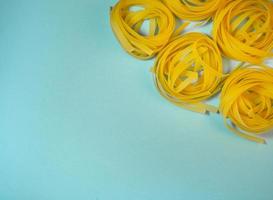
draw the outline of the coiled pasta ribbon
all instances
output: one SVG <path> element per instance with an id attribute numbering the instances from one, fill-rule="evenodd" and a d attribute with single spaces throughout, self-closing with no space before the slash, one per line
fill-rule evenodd
<path id="1" fill-rule="evenodd" d="M 273 69 L 265 66 L 247 66 L 236 70 L 227 78 L 223 87 L 221 94 L 220 112 L 222 113 L 225 119 L 225 123 L 228 128 L 240 136 L 253 141 L 261 143 L 265 143 L 265 139 L 258 137 L 255 134 L 265 133 L 273 128 Z M 231 120 L 233 126 L 227 122 Z"/>
<path id="2" fill-rule="evenodd" d="M 163 0 L 163 1 L 172 11 L 178 17 L 184 20 L 184 19 L 189 20 L 196 21 L 203 20 L 207 20 L 211 18 L 216 12 L 219 6 L 223 1 L 224 0 Z"/>
<path id="3" fill-rule="evenodd" d="M 220 7 L 215 16 L 213 28 L 213 38 L 218 44 L 221 50 L 225 56 L 241 61 L 248 62 L 254 64 L 261 64 L 265 59 L 273 56 L 272 50 L 273 46 L 273 4 L 271 0 L 226 0 L 224 4 Z"/>
<path id="4" fill-rule="evenodd" d="M 221 54 L 215 42 L 205 35 L 200 33 L 188 33 L 173 40 L 169 45 L 164 48 L 157 58 L 153 69 L 154 73 L 155 83 L 161 95 L 176 105 L 199 113 L 214 112 L 218 112 L 219 109 L 201 102 L 211 97 L 220 90 L 222 81 L 224 77 Z"/>
<path id="5" fill-rule="evenodd" d="M 171 11 L 159 0 L 121 0 L 111 9 L 111 25 L 114 32 L 117 38 L 121 44 L 124 49 L 130 54 L 136 58 L 145 60 L 151 58 L 161 50 L 168 42 L 174 32 L 176 24 L 175 22 L 175 18 Z M 141 33 L 141 28 L 143 23 L 149 19 L 150 24 L 148 36 Z M 136 10 L 131 9 L 136 6 L 142 9 Z"/>

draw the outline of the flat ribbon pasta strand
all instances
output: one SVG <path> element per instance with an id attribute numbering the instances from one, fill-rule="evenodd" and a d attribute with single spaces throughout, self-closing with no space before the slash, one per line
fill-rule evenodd
<path id="1" fill-rule="evenodd" d="M 216 12 L 216 11 L 223 0 L 162 0 L 172 11 L 179 18 L 185 20 L 183 19 L 194 21 L 207 20 L 213 17 Z"/>
<path id="2" fill-rule="evenodd" d="M 223 70 L 222 60 L 220 52 L 215 42 L 205 35 L 200 33 L 189 33 L 182 36 L 179 36 L 163 49 L 157 57 L 153 70 L 154 74 L 155 84 L 161 95 L 174 104 L 179 106 L 199 113 L 214 112 L 218 112 L 218 108 L 203 103 L 202 101 L 211 97 L 220 90 L 222 81 L 224 77 Z"/>
<path id="3" fill-rule="evenodd" d="M 218 10 L 214 18 L 213 31 L 213 37 L 219 46 L 223 54 L 228 57 L 237 60 L 254 64 L 260 64 L 267 58 L 273 57 L 272 48 L 273 50 L 273 4 L 271 0 L 226 0 Z"/>
<path id="4" fill-rule="evenodd" d="M 244 138 L 260 143 L 265 143 L 264 139 L 257 136 L 257 134 L 265 133 L 273 128 L 273 69 L 269 67 L 260 65 L 261 66 L 251 66 L 249 65 L 236 70 L 226 79 L 220 97 L 220 111 L 224 117 L 226 126 L 236 134 Z M 227 122 L 231 121 L 232 125 Z"/>
<path id="5" fill-rule="evenodd" d="M 176 25 L 174 16 L 170 10 L 159 0 L 121 0 L 111 9 L 111 24 L 113 31 L 123 48 L 131 55 L 139 59 L 147 60 L 153 57 L 167 44 L 173 33 Z M 149 31 L 148 35 L 141 34 L 141 28 L 143 24 L 147 19 L 150 23 Z M 136 6 L 142 9 L 134 11 L 132 8 Z"/>

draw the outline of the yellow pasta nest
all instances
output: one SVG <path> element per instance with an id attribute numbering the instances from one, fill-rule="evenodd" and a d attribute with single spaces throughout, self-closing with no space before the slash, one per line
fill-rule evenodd
<path id="1" fill-rule="evenodd" d="M 202 20 L 207 20 L 213 16 L 217 10 L 219 6 L 223 1 L 224 0 L 163 0 L 163 1 L 172 11 L 178 17 L 182 19 L 197 21 Z"/>
<path id="2" fill-rule="evenodd" d="M 254 135 L 248 134 L 248 133 L 252 133 L 257 134 L 264 133 L 272 129 L 273 125 L 273 69 L 265 66 L 247 66 L 240 69 L 235 70 L 227 79 L 223 87 L 220 99 L 221 101 L 220 106 L 220 110 L 224 117 L 227 127 L 239 135 L 250 140 L 263 143 L 265 140 Z M 228 119 L 232 122 L 234 126 L 230 125 L 227 121 Z M 247 133 L 242 132 L 242 131 L 246 131 Z"/>
<path id="3" fill-rule="evenodd" d="M 142 59 L 147 59 L 152 58 L 156 54 L 167 44 L 173 33 L 175 29 L 175 18 L 171 11 L 159 0 L 121 0 L 111 9 L 111 25 L 113 30 L 115 34 L 122 46 L 128 53 L 137 58 Z M 148 36 L 141 32 L 141 28 L 143 23 L 148 20 L 150 24 Z M 134 10 L 135 6 L 139 8 L 138 10 Z"/>
<path id="4" fill-rule="evenodd" d="M 207 105 L 201 102 L 211 97 L 220 90 L 223 77 L 223 71 L 221 54 L 215 42 L 205 35 L 200 33 L 189 33 L 175 39 L 167 46 L 166 46 L 158 56 L 154 67 L 155 81 L 157 87 L 160 93 L 171 102 L 177 105 L 196 112 L 205 113 L 206 111 L 217 112 L 216 108 Z"/>
<path id="5" fill-rule="evenodd" d="M 272 57 L 273 39 L 273 5 L 271 0 L 226 0 L 224 4 L 220 7 L 215 16 L 213 28 L 213 37 L 220 47 L 221 50 L 225 56 L 241 61 L 248 62 L 254 64 L 261 64 L 265 58 Z"/>

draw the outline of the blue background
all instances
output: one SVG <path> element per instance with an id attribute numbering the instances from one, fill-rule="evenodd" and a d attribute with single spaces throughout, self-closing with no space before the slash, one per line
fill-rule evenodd
<path id="1" fill-rule="evenodd" d="M 221 117 L 217 115 L 205 116 L 183 110 L 172 105 L 160 97 L 153 84 L 152 76 L 149 70 L 153 63 L 135 60 L 124 52 L 113 35 L 109 23 L 109 8 L 116 0 L 31 0 L 12 0 L 0 2 L 0 181 L 0 200 L 57 200 L 61 199 L 120 200 L 175 200 L 190 199 L 227 200 L 231 199 L 266 200 L 273 200 L 273 136 L 269 133 L 267 145 L 259 145 L 240 138 L 231 133 L 224 127 Z"/>

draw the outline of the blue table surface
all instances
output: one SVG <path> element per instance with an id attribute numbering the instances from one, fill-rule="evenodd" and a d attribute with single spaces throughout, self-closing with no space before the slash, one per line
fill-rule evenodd
<path id="1" fill-rule="evenodd" d="M 0 184 L 0 200 L 73 200 L 77 199 L 88 200 L 222 200 L 273 200 L 273 135 L 269 133 L 267 146 L 253 143 L 236 136 L 225 128 L 222 118 L 218 115 L 206 116 L 190 112 L 174 106 L 160 96 L 154 86 L 152 75 L 149 71 L 154 61 L 139 61 L 126 54 L 122 49 L 112 33 L 109 23 L 109 8 L 116 0 L 12 0 L 0 2 Z"/>

